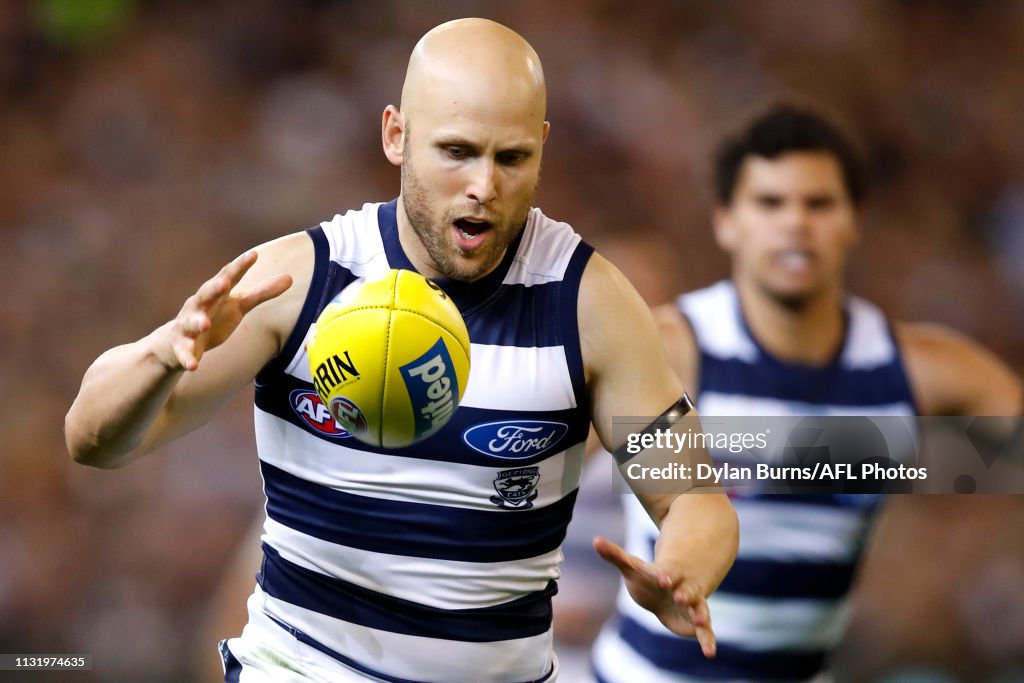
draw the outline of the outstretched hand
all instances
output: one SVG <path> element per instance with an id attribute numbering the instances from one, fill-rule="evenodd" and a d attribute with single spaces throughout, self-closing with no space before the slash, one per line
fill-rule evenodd
<path id="1" fill-rule="evenodd" d="M 623 576 L 627 590 L 636 603 L 655 614 L 668 629 L 681 636 L 696 637 L 705 656 L 711 658 L 715 656 L 716 644 L 707 603 L 704 592 L 684 575 L 679 567 L 660 567 L 657 562 L 649 563 L 638 557 L 628 554 L 622 547 L 602 537 L 596 537 L 593 542 L 593 547 L 602 558 L 616 567 Z"/>
<path id="2" fill-rule="evenodd" d="M 188 298 L 176 317 L 166 328 L 169 335 L 166 347 L 172 353 L 164 361 L 170 369 L 196 370 L 205 351 L 212 349 L 221 344 L 235 331 L 245 316 L 257 306 L 282 294 L 292 285 L 292 279 L 289 275 L 281 274 L 268 278 L 254 287 L 240 291 L 232 291 L 257 259 L 257 252 L 251 250 L 236 258 L 224 267 L 213 277 L 201 285 L 194 295 Z"/>

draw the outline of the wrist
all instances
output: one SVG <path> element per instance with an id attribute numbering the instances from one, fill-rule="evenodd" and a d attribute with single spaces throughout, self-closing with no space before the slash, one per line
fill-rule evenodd
<path id="1" fill-rule="evenodd" d="M 166 374 L 170 375 L 183 373 L 185 369 L 181 363 L 174 349 L 173 343 L 174 337 L 173 331 L 174 321 L 172 320 L 160 326 L 140 341 L 144 361 L 159 366 Z"/>

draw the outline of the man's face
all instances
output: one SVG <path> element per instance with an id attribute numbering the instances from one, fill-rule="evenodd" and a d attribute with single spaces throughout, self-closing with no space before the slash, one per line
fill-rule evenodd
<path id="1" fill-rule="evenodd" d="M 406 124 L 402 169 L 402 202 L 407 219 L 421 245 L 412 245 L 410 256 L 418 267 L 435 272 L 425 274 L 470 281 L 491 273 L 523 227 L 536 192 L 547 125 L 525 102 L 504 101 L 495 92 L 496 98 L 455 98 L 418 109 L 414 118 Z"/>
<path id="2" fill-rule="evenodd" d="M 791 152 L 774 159 L 749 157 L 744 161 L 730 204 L 719 209 L 716 215 L 716 235 L 720 245 L 732 255 L 734 279 L 751 285 L 787 306 L 798 306 L 825 291 L 840 291 L 847 252 L 857 239 L 856 213 L 843 183 L 842 170 L 836 158 L 827 152 Z"/>

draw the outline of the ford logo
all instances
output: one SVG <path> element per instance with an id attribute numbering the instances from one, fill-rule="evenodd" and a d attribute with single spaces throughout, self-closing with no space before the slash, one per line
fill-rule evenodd
<path id="1" fill-rule="evenodd" d="M 475 450 L 486 455 L 509 459 L 525 459 L 539 455 L 553 448 L 568 433 L 568 425 L 558 422 L 526 420 L 513 420 L 481 424 L 467 429 L 463 434 L 464 442 Z"/>

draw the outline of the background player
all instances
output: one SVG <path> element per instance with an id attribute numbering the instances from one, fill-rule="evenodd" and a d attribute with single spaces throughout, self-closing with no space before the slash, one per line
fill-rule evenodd
<path id="1" fill-rule="evenodd" d="M 951 330 L 934 325 L 902 323 L 890 325 L 877 307 L 846 292 L 843 274 L 848 255 L 858 237 L 857 210 L 864 193 L 862 172 L 849 141 L 828 121 L 812 112 L 784 105 L 766 112 L 718 150 L 715 176 L 718 205 L 714 217 L 715 238 L 732 260 L 732 278 L 684 296 L 655 311 L 672 363 L 688 387 L 696 387 L 703 415 L 1019 415 L 1022 407 L 1020 380 L 989 352 Z M 597 677 L 602 682 L 809 679 L 824 669 L 827 655 L 843 633 L 855 571 L 876 509 L 846 497 L 740 496 L 733 498 L 740 520 L 740 548 L 736 563 L 710 602 L 719 639 L 718 658 L 706 661 L 690 644 L 672 636 L 620 594 L 618 618 L 606 625 L 593 650 Z M 654 531 L 631 502 L 626 500 L 627 549 L 642 558 L 649 556 Z"/>
<path id="2" fill-rule="evenodd" d="M 187 300 L 176 318 L 137 342 L 109 350 L 90 367 L 66 420 L 67 446 L 78 462 L 116 468 L 203 424 L 217 407 L 256 377 L 256 435 L 268 502 L 260 583 L 249 602 L 250 620 L 241 637 L 222 645 L 228 680 L 337 680 L 526 681 L 555 680 L 558 665 L 551 652 L 551 610 L 561 542 L 574 502 L 583 447 L 590 421 L 610 448 L 612 415 L 657 415 L 677 402 L 683 390 L 664 357 L 655 326 L 640 298 L 615 268 L 587 247 L 571 229 L 531 208 L 547 133 L 545 84 L 538 57 L 521 36 L 489 20 L 461 20 L 437 26 L 419 41 L 409 62 L 400 108 L 386 107 L 381 128 L 385 154 L 402 172 L 401 194 L 395 202 L 366 205 L 308 232 L 284 237 L 238 257 Z M 324 438 L 294 414 L 287 397 L 309 385 L 303 341 L 318 312 L 347 286 L 381 275 L 390 267 L 411 268 L 438 279 L 463 311 L 474 346 L 472 377 L 457 417 L 436 437 L 398 453 Z M 620 568 L 633 594 L 676 633 L 696 636 L 705 655 L 713 656 L 715 646 L 705 599 L 727 570 L 735 552 L 735 516 L 723 494 L 641 496 L 662 530 L 657 561 L 640 563 L 609 543 L 601 553 Z M 535 489 L 529 505 L 494 508 L 494 486 L 509 462 L 471 448 L 462 436 L 470 429 L 511 420 L 563 425 L 558 445 L 514 462 Z"/>

